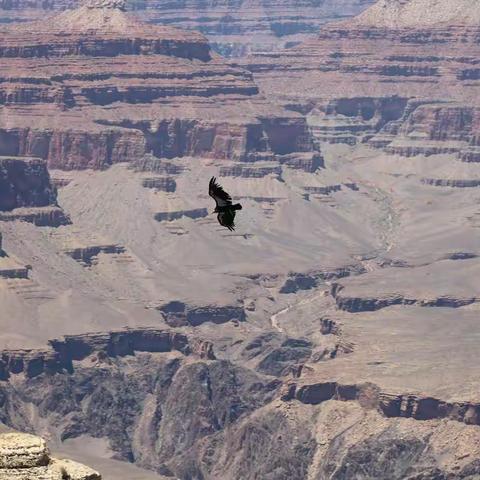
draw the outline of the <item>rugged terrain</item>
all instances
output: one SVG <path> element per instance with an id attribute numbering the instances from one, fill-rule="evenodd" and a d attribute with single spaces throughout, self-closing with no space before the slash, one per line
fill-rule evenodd
<path id="1" fill-rule="evenodd" d="M 0 83 L 26 100 L 2 105 L 0 148 L 9 157 L 1 162 L 0 179 L 8 179 L 10 192 L 0 214 L 12 216 L 20 209 L 57 208 L 69 220 L 61 224 L 37 223 L 30 217 L 1 220 L 0 299 L 0 423 L 45 437 L 59 453 L 96 468 L 107 479 L 398 480 L 474 480 L 480 477 L 480 408 L 478 351 L 480 294 L 477 281 L 480 271 L 480 166 L 476 154 L 476 81 L 457 74 L 476 61 L 475 27 L 462 19 L 475 17 L 475 10 L 449 9 L 446 2 L 382 2 L 347 24 L 336 24 L 286 56 L 258 55 L 244 61 L 254 76 L 214 55 L 201 35 L 160 27 L 145 28 L 137 40 L 124 29 L 141 28 L 116 5 L 89 6 L 59 14 L 57 31 L 70 31 L 61 45 L 40 26 L 9 29 L 1 60 L 13 80 Z M 242 206 L 234 233 L 217 224 L 206 186 L 213 174 Z M 47 108 L 48 87 L 71 89 Z M 38 96 L 24 97 L 34 75 L 41 76 Z M 13 173 L 20 169 L 35 196 L 29 198 Z M 89 137 L 90 128 L 111 131 L 115 149 L 101 135 Z M 20 133 L 19 117 L 38 133 Z M 441 17 L 420 15 L 435 5 L 442 13 Z M 126 73 L 111 69 L 124 56 Z M 160 128 L 168 115 L 179 120 Z M 179 64 L 187 76 L 179 81 Z"/>
<path id="2" fill-rule="evenodd" d="M 451 2 L 443 0 L 398 2 L 391 0 L 377 3 L 353 20 L 332 24 L 321 30 L 320 34 L 300 46 L 286 51 L 281 56 L 265 54 L 252 57 L 246 61 L 263 91 L 294 110 L 301 111 L 308 115 L 310 125 L 319 140 L 352 144 L 363 142 L 390 152 L 408 156 L 419 154 L 455 153 L 466 162 L 479 161 L 478 134 L 478 117 L 479 79 L 477 61 L 479 47 L 477 43 L 479 7 L 468 2 Z"/>
<path id="3" fill-rule="evenodd" d="M 127 7 L 150 23 L 174 26 L 199 31 L 207 36 L 213 49 L 226 56 L 242 56 L 254 51 L 267 51 L 278 50 L 299 43 L 315 32 L 324 24 L 330 21 L 355 15 L 374 2 L 371 0 L 306 0 L 291 2 L 284 0 L 194 0 L 180 1 L 158 0 L 130 0 Z M 47 1 L 0 0 L 0 23 L 26 21 L 47 15 L 52 11 L 78 7 L 80 2 L 76 0 L 51 0 Z"/>
<path id="4" fill-rule="evenodd" d="M 273 105 L 260 95 L 250 73 L 227 63 L 212 51 L 205 37 L 197 33 L 143 23 L 126 14 L 124 3 L 106 0 L 98 3 L 91 1 L 74 10 L 68 10 L 47 20 L 5 27 L 0 38 L 0 68 L 2 75 L 0 86 L 0 154 L 32 156 L 46 159 L 50 168 L 72 169 L 105 168 L 116 162 L 131 162 L 150 152 L 157 157 L 203 156 L 253 161 L 259 159 L 302 163 L 308 155 L 313 159 L 312 146 L 305 120 L 302 116 Z"/>

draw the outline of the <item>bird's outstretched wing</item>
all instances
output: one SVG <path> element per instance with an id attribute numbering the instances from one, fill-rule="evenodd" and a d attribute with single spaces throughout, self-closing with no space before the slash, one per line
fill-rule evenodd
<path id="1" fill-rule="evenodd" d="M 235 219 L 235 211 L 229 209 L 228 211 L 222 212 L 217 215 L 218 222 L 223 226 L 228 228 L 231 232 L 235 230 L 234 217 Z"/>
<path id="2" fill-rule="evenodd" d="M 209 184 L 209 194 L 215 201 L 218 206 L 226 206 L 232 204 L 232 200 L 230 195 L 226 192 L 224 190 L 217 182 L 216 184 L 216 178 L 212 177 Z"/>

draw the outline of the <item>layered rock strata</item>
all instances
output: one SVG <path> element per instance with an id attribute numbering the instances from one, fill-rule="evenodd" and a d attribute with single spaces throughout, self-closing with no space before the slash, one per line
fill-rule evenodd
<path id="1" fill-rule="evenodd" d="M 47 350 L 26 350 L 2 351 L 0 359 L 0 380 L 7 380 L 12 375 L 24 373 L 27 378 L 32 378 L 44 373 L 48 374 L 70 372 L 74 370 L 74 363 L 94 354 L 111 358 L 133 355 L 137 352 L 164 352 L 177 351 L 185 355 L 196 354 L 199 358 L 214 359 L 213 347 L 210 342 L 179 333 L 147 328 L 145 329 L 128 329 L 121 331 L 105 333 L 65 336 L 63 340 L 54 340 L 50 342 L 51 348 Z"/>
<path id="2" fill-rule="evenodd" d="M 316 405 L 329 400 L 348 401 L 356 401 L 371 408 L 376 408 L 388 417 L 395 417 L 412 418 L 416 420 L 426 420 L 446 418 L 471 425 L 480 425 L 480 403 L 457 402 L 449 403 L 435 398 L 404 394 L 398 395 L 381 392 L 377 386 L 370 384 L 345 385 L 334 382 L 311 384 L 307 383 L 303 384 L 290 383 L 284 390 L 282 400 L 289 401 L 295 399 L 303 403 Z"/>
<path id="3" fill-rule="evenodd" d="M 190 30 L 196 30 L 206 35 L 214 49 L 225 56 L 237 56 L 247 54 L 251 51 L 281 49 L 300 42 L 309 35 L 315 32 L 326 22 L 355 15 L 372 3 L 374 0 L 349 0 L 335 1 L 329 0 L 319 3 L 312 0 L 304 0 L 293 5 L 285 0 L 225 1 L 207 1 L 191 0 L 173 3 L 166 0 L 153 0 L 138 2 L 131 0 L 128 4 L 128 8 L 141 15 L 150 23 L 175 26 Z M 56 0 L 45 2 L 14 0 L 1 0 L 0 5 L 0 20 L 9 21 L 22 21 L 44 15 L 45 11 L 75 8 L 79 4 L 78 0 Z"/>
<path id="4" fill-rule="evenodd" d="M 389 152 L 409 156 L 424 154 L 455 153 L 466 161 L 478 161 L 478 105 L 479 92 L 477 60 L 478 54 L 478 26 L 473 19 L 480 15 L 478 7 L 464 2 L 454 7 L 446 0 L 433 0 L 429 2 L 412 0 L 404 2 L 381 1 L 354 19 L 332 24 L 322 29 L 317 36 L 281 55 L 257 54 L 246 61 L 262 89 L 293 109 L 307 113 L 313 130 L 320 141 L 353 145 L 359 142 L 368 142 Z"/>
<path id="5" fill-rule="evenodd" d="M 186 156 L 252 161 L 267 156 L 305 154 L 314 150 L 308 127 L 301 115 L 273 106 L 260 96 L 250 73 L 228 64 L 212 52 L 206 38 L 197 33 L 143 23 L 128 15 L 122 2 L 96 2 L 90 1 L 75 10 L 63 12 L 46 21 L 3 28 L 0 45 L 0 67 L 2 74 L 0 85 L 0 106 L 3 120 L 0 124 L 0 154 L 37 156 L 47 160 L 49 167 L 60 169 L 104 169 L 114 163 L 135 161 L 148 153 L 156 157 L 172 158 Z"/>

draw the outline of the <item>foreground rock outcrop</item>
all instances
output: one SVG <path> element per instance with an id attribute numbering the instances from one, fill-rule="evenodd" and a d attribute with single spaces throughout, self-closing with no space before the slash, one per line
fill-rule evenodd
<path id="1" fill-rule="evenodd" d="M 61 460 L 50 457 L 50 454 L 45 442 L 42 438 L 33 435 L 22 433 L 5 433 L 0 435 L 0 479 L 5 480 L 10 480 L 14 479 L 23 480 L 41 479 L 44 480 L 101 480 L 101 475 L 93 470 L 79 463 L 69 460 Z"/>

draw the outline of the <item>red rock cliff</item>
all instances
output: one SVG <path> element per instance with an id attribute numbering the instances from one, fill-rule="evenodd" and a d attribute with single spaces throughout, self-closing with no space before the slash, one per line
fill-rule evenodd
<path id="1" fill-rule="evenodd" d="M 0 43 L 0 155 L 34 155 L 48 160 L 49 166 L 67 169 L 104 168 L 115 162 L 129 162 L 149 152 L 161 157 L 194 156 L 255 160 L 257 153 L 266 156 L 311 150 L 312 144 L 306 124 L 300 115 L 273 106 L 260 96 L 249 72 L 229 65 L 210 50 L 207 40 L 201 34 L 141 23 L 125 13 L 123 3 L 119 1 L 89 2 L 75 10 L 62 12 L 49 20 L 7 28 L 2 33 Z"/>

